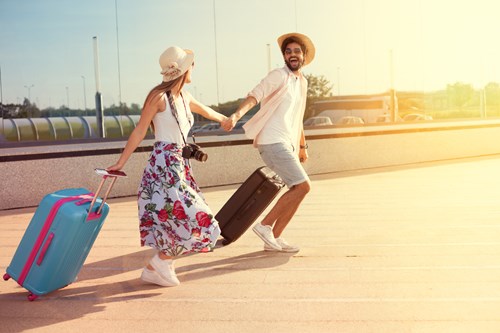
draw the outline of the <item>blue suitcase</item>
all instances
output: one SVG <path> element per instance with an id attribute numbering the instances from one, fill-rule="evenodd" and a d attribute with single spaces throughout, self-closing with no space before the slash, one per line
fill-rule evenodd
<path id="1" fill-rule="evenodd" d="M 66 189 L 54 192 L 45 196 L 40 203 L 27 229 L 3 278 L 7 280 L 13 278 L 20 285 L 29 291 L 28 298 L 31 302 L 40 296 L 64 287 L 74 282 L 98 234 L 109 211 L 109 207 L 105 202 L 108 195 L 117 177 L 116 175 L 106 173 L 101 169 L 95 170 L 104 176 L 95 195 L 85 188 Z M 98 196 L 108 176 L 111 181 L 103 199 Z"/>

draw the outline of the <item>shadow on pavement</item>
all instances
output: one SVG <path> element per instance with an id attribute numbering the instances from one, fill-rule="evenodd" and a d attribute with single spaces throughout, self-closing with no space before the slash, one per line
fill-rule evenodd
<path id="1" fill-rule="evenodd" d="M 176 259 L 176 272 L 182 280 L 180 282 L 201 279 L 217 275 L 227 274 L 232 272 L 255 269 L 263 269 L 282 265 L 288 262 L 293 253 L 277 253 L 261 251 L 247 253 L 237 256 L 216 260 L 214 262 L 213 257 L 207 256 L 203 258 L 206 254 L 202 253 L 187 254 Z M 155 250 L 149 248 L 137 252 L 100 261 L 84 265 L 78 277 L 78 281 L 85 281 L 105 278 L 123 273 L 129 271 L 139 270 L 143 268 L 154 254 Z M 183 265 L 184 258 L 196 256 L 207 260 L 200 263 Z M 214 251 L 216 251 L 222 247 L 219 240 Z M 139 279 L 140 272 L 136 275 Z"/>
<path id="2" fill-rule="evenodd" d="M 213 261 L 209 261 L 197 264 L 191 264 L 183 266 L 179 265 L 180 267 L 176 269 L 179 279 L 186 282 L 221 275 L 247 270 L 264 269 L 278 266 L 286 264 L 294 254 L 288 253 L 273 253 L 262 251 L 258 251 Z"/>
<path id="3" fill-rule="evenodd" d="M 152 285 L 145 284 L 139 279 L 140 271 L 156 251 L 152 249 L 146 249 L 140 251 L 83 265 L 77 281 L 69 286 L 40 297 L 33 302 L 27 300 L 28 291 L 18 285 L 15 292 L 0 294 L 0 301 L 1 317 L 3 318 L 1 331 L 18 332 L 52 325 L 84 317 L 89 314 L 104 311 L 107 304 L 154 297 L 165 294 L 167 289 Z M 201 256 L 205 254 L 192 254 L 181 257 L 177 260 L 177 272 L 182 282 L 204 279 L 225 274 L 229 274 L 240 271 L 271 268 L 287 263 L 293 254 L 263 252 L 262 250 L 222 259 L 206 256 L 206 261 L 199 263 L 183 265 L 183 258 L 190 256 Z M 97 282 L 93 285 L 92 280 L 98 280 L 103 279 L 134 270 L 138 270 L 137 277 L 133 279 L 102 284 Z"/>
<path id="4" fill-rule="evenodd" d="M 109 303 L 151 298 L 162 294 L 161 292 L 155 293 L 137 293 L 137 291 L 153 289 L 143 284 L 139 279 L 128 280 L 95 286 L 86 285 L 79 287 L 76 283 L 72 285 L 41 297 L 33 302 L 27 300 L 27 291 L 19 286 L 19 292 L 0 294 L 0 303 L 2 322 L 1 332 L 20 332 L 81 318 L 89 314 L 104 311 Z"/>

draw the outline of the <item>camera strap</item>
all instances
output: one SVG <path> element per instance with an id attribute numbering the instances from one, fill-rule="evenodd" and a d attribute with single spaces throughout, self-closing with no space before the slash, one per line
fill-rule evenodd
<path id="1" fill-rule="evenodd" d="M 174 117 L 178 125 L 182 139 L 183 139 L 185 145 L 187 145 L 187 139 L 184 135 L 182 131 L 178 117 L 178 113 L 171 91 L 167 91 L 166 93 L 167 97 L 171 110 L 172 114 Z M 183 102 L 186 115 L 186 119 L 188 120 L 190 126 L 188 127 L 191 128 L 192 126 L 191 119 L 189 118 L 185 101 L 183 96 L 181 92 L 180 91 L 180 95 Z M 193 141 L 195 141 L 194 136 L 193 137 Z"/>

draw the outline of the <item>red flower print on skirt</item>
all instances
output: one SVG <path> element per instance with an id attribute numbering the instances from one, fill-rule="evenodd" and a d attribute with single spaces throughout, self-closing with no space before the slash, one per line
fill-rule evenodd
<path id="1" fill-rule="evenodd" d="M 143 219 L 145 220 L 141 220 L 140 226 L 144 228 L 146 228 L 150 227 L 154 225 L 154 221 L 151 219 Z"/>
<path id="2" fill-rule="evenodd" d="M 188 253 L 197 252 L 208 252 L 215 245 L 220 233 L 220 228 L 197 185 L 193 177 L 186 159 L 182 158 L 182 145 L 161 141 L 156 141 L 149 162 L 146 166 L 138 189 L 138 205 L 140 225 L 141 246 L 149 246 L 171 256 L 177 256 Z"/>
<path id="3" fill-rule="evenodd" d="M 198 225 L 206 228 L 210 226 L 211 222 L 211 217 L 206 213 L 201 211 L 196 214 L 196 220 L 198 221 Z"/>
<path id="4" fill-rule="evenodd" d="M 201 231 L 200 228 L 193 228 L 191 232 L 193 237 L 199 237 L 201 235 Z"/>
<path id="5" fill-rule="evenodd" d="M 158 221 L 159 219 L 162 223 L 163 222 L 167 221 L 168 217 L 168 213 L 167 210 L 163 209 L 161 209 L 158 213 Z"/>
<path id="6" fill-rule="evenodd" d="M 178 220 L 183 220 L 187 218 L 187 216 L 181 202 L 178 200 L 176 201 L 175 201 L 173 209 L 173 214 L 177 219 Z"/>

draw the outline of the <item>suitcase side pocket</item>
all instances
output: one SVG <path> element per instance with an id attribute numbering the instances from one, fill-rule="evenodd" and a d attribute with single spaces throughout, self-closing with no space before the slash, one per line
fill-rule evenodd
<path id="1" fill-rule="evenodd" d="M 43 260 L 45 257 L 45 255 L 54 237 L 54 233 L 50 233 L 41 251 L 37 261 L 36 263 L 39 267 L 43 261 Z"/>

